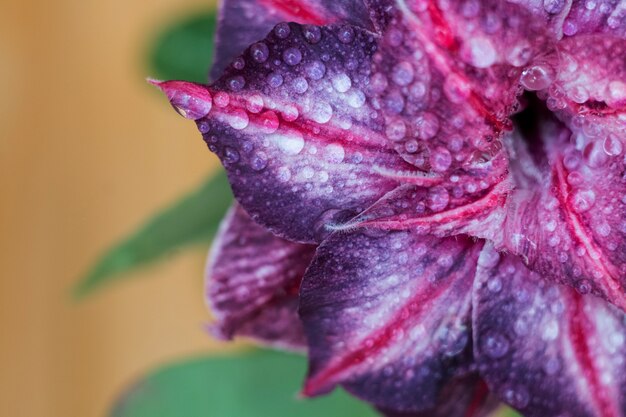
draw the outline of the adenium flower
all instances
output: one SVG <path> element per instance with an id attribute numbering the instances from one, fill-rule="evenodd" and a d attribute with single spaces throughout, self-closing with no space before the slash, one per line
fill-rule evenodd
<path id="1" fill-rule="evenodd" d="M 210 86 L 180 81 L 154 82 L 184 117 L 194 120 L 210 150 L 222 160 L 238 202 L 224 221 L 209 264 L 206 296 L 217 319 L 215 333 L 226 338 L 240 335 L 307 352 L 311 366 L 302 392 L 308 396 L 325 393 L 340 385 L 390 416 L 485 416 L 500 400 L 530 417 L 626 417 L 626 83 L 626 2 L 614 0 L 224 0 L 221 7 L 216 58 Z"/>

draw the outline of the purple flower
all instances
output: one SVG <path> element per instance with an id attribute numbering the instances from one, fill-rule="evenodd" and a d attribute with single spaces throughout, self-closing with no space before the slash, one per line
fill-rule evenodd
<path id="1" fill-rule="evenodd" d="M 499 399 L 531 417 L 626 417 L 626 152 L 626 4 L 612 0 L 396 0 L 273 0 L 225 0 L 222 8 L 214 75 L 222 75 L 208 87 L 180 81 L 156 82 L 183 116 L 195 120 L 208 146 L 223 162 L 238 202 L 225 220 L 210 263 L 207 295 L 218 321 L 214 331 L 223 337 L 250 336 L 272 344 L 307 350 L 310 364 L 304 395 L 324 394 L 339 384 L 391 416 L 478 416 L 489 411 Z"/>

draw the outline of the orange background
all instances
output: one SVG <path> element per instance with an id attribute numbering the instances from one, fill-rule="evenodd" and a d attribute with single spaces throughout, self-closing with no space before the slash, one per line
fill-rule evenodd
<path id="1" fill-rule="evenodd" d="M 119 390 L 150 368 L 185 355 L 221 348 L 200 327 L 209 319 L 202 297 L 202 275 L 205 253 L 202 247 L 134 274 L 139 278 L 106 289 L 76 304 L 69 297 L 70 287 L 105 248 L 143 222 L 147 216 L 199 184 L 218 163 L 198 137 L 193 125 L 176 115 L 163 97 L 143 80 L 150 74 L 145 57 L 155 35 L 166 25 L 193 12 L 211 7 L 207 0 L 114 0 L 102 1 L 68 0 L 24 2 L 0 0 L 0 267 L 0 416 L 15 417 L 79 417 L 104 416 Z"/>

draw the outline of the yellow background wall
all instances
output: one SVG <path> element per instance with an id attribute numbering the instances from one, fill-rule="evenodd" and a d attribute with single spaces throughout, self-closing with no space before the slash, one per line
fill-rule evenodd
<path id="1" fill-rule="evenodd" d="M 209 318 L 202 300 L 203 251 L 199 249 L 138 273 L 139 278 L 107 289 L 77 304 L 69 301 L 69 288 L 103 249 L 139 224 L 146 216 L 198 184 L 217 165 L 190 123 L 177 116 L 156 90 L 143 81 L 149 75 L 145 60 L 147 47 L 158 30 L 178 16 L 209 7 L 206 0 L 38 0 L 34 1 L 0 0 L 0 409 L 0 417 L 78 417 L 103 416 L 121 388 L 153 366 L 181 356 L 221 348 L 203 333 L 201 326 Z"/>

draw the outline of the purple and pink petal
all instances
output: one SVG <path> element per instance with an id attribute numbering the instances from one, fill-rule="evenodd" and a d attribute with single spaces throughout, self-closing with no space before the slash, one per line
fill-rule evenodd
<path id="1" fill-rule="evenodd" d="M 548 283 L 512 255 L 501 255 L 487 244 L 480 256 L 474 292 L 473 328 L 474 336 L 474 350 L 480 374 L 499 397 L 527 417 L 562 416 L 579 417 L 623 417 L 626 409 L 626 374 L 624 370 L 626 359 L 626 314 L 599 298 L 590 295 L 584 296 L 570 288 Z"/>
<path id="2" fill-rule="evenodd" d="M 235 336 L 244 336 L 253 338 L 272 345 L 303 350 L 306 346 L 303 330 L 297 314 L 299 286 L 305 271 L 311 260 L 315 250 L 315 246 L 292 243 L 276 237 L 252 221 L 242 208 L 235 204 L 228 214 L 214 243 L 210 261 L 207 270 L 206 294 L 208 303 L 218 322 L 211 328 L 212 332 L 221 338 L 230 339 Z"/>
<path id="3" fill-rule="evenodd" d="M 421 411 L 435 406 L 441 391 L 451 378 L 467 372 L 471 363 L 470 334 L 471 286 L 481 245 L 463 237 L 443 239 L 424 237 L 409 231 L 382 233 L 376 230 L 359 230 L 354 233 L 335 233 L 320 246 L 303 280 L 299 312 L 308 338 L 310 367 L 304 390 L 305 395 L 314 395 L 330 391 L 336 384 L 342 384 L 347 390 L 379 407 L 403 411 Z"/>

